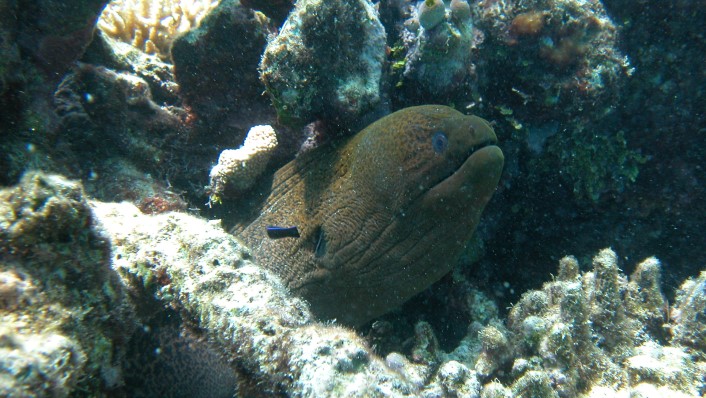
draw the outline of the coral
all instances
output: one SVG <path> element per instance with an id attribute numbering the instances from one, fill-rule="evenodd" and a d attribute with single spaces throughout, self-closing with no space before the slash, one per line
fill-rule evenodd
<path id="1" fill-rule="evenodd" d="M 79 175 L 87 176 L 86 187 L 93 196 L 102 200 L 128 200 L 141 205 L 147 210 L 154 211 L 161 209 L 185 209 L 186 205 L 178 190 L 172 187 L 170 181 L 178 182 L 202 180 L 206 178 L 209 158 L 215 156 L 215 148 L 201 149 L 193 140 L 194 127 L 186 123 L 187 117 L 183 109 L 169 106 L 160 106 L 155 102 L 148 82 L 132 73 L 115 71 L 87 64 L 79 64 L 62 82 L 54 95 L 55 112 L 60 119 L 57 133 L 66 141 L 64 150 L 71 149 L 72 170 L 79 170 Z"/>
<path id="2" fill-rule="evenodd" d="M 648 342 L 636 348 L 635 354 L 626 360 L 627 369 L 630 386 L 636 386 L 642 384 L 650 384 L 654 386 L 684 386 L 683 393 L 694 393 L 694 390 L 690 391 L 688 386 L 693 386 L 698 377 L 694 372 L 699 372 L 699 369 L 694 367 L 691 356 L 680 347 L 664 347 L 654 342 Z"/>
<path id="3" fill-rule="evenodd" d="M 107 140 L 113 143 L 108 149 L 113 154 L 128 154 L 139 164 L 154 164 L 166 156 L 162 141 L 169 139 L 168 135 L 161 136 L 154 134 L 147 138 L 143 133 L 146 128 L 151 128 L 153 133 L 157 133 L 157 129 L 171 132 L 172 136 L 184 129 L 179 109 L 160 106 L 154 102 L 149 84 L 143 79 L 131 73 L 114 71 L 103 67 L 98 67 L 88 64 L 79 64 L 74 71 L 64 78 L 54 95 L 55 111 L 60 118 L 60 127 L 63 133 L 71 138 L 71 143 L 77 151 L 87 150 L 94 152 L 105 147 L 102 143 Z"/>
<path id="4" fill-rule="evenodd" d="M 698 277 L 687 280 L 680 287 L 677 293 L 675 306 L 672 310 L 672 317 L 676 320 L 676 324 L 673 329 L 673 341 L 688 346 L 701 350 L 702 352 L 706 351 L 706 271 L 702 271 Z"/>
<path id="5" fill-rule="evenodd" d="M 480 376 L 486 377 L 496 371 L 508 358 L 511 348 L 505 328 L 499 325 L 488 325 L 479 331 L 478 336 L 481 347 L 480 353 L 474 367 Z"/>
<path id="6" fill-rule="evenodd" d="M 601 1 L 551 0 L 535 0 L 527 1 L 502 0 L 481 2 L 472 9 L 476 26 L 483 34 L 483 42 L 478 46 L 477 67 L 479 90 L 486 102 L 495 106 L 501 119 L 505 119 L 515 138 L 523 137 L 533 154 L 528 166 L 532 173 L 559 175 L 562 182 L 573 189 L 575 200 L 583 206 L 594 206 L 600 201 L 622 193 L 637 180 L 639 168 L 646 160 L 628 139 L 626 130 L 620 130 L 616 105 L 624 100 L 623 93 L 633 72 L 629 60 L 618 46 L 618 27 L 609 17 Z M 547 177 L 531 176 L 530 179 L 543 179 Z"/>
<path id="7" fill-rule="evenodd" d="M 505 358 L 505 363 L 513 361 L 512 396 L 570 396 L 590 390 L 598 391 L 600 386 L 607 386 L 616 390 L 640 383 L 647 383 L 687 394 L 695 394 L 704 387 L 697 374 L 704 364 L 696 361 L 678 345 L 664 346 L 663 324 L 668 321 L 664 313 L 665 303 L 659 284 L 660 263 L 654 258 L 649 258 L 638 265 L 630 280 L 620 273 L 616 253 L 609 249 L 603 249 L 592 260 L 592 271 L 580 274 L 578 263 L 574 257 L 566 257 L 560 261 L 559 271 L 555 281 L 545 283 L 542 290 L 524 293 L 518 303 L 513 306 L 508 317 L 508 341 L 513 342 L 511 350 L 513 354 Z M 494 326 L 487 326 L 480 332 L 480 337 L 496 332 Z M 478 358 L 487 352 L 493 353 L 485 343 Z M 688 330 L 694 330 L 694 325 L 690 325 Z"/>
<path id="8" fill-rule="evenodd" d="M 474 9 L 478 26 L 484 31 L 486 39 L 481 47 L 479 57 L 484 60 L 479 67 L 480 83 L 487 95 L 499 99 L 498 103 L 519 105 L 513 108 L 522 120 L 542 112 L 542 119 L 551 120 L 562 115 L 585 111 L 594 104 L 613 103 L 619 98 L 620 90 L 631 72 L 627 59 L 617 48 L 617 30 L 599 1 L 549 0 L 516 1 L 511 0 L 486 1 Z"/>
<path id="9" fill-rule="evenodd" d="M 440 0 L 420 2 L 406 22 L 404 28 L 400 28 L 400 35 L 405 49 L 403 79 L 398 85 L 405 87 L 411 86 L 410 90 L 419 90 L 424 93 L 425 101 L 434 101 L 441 102 L 461 86 L 468 83 L 473 74 L 474 66 L 471 59 L 472 50 L 476 44 L 470 8 L 466 0 L 453 0 L 446 9 L 445 2 Z"/>
<path id="10" fill-rule="evenodd" d="M 466 0 L 451 0 L 449 7 L 452 19 L 458 24 L 468 20 L 471 18 L 471 10 L 469 5 Z"/>
<path id="11" fill-rule="evenodd" d="M 552 382 L 546 373 L 538 371 L 529 371 L 513 383 L 511 389 L 513 397 L 530 398 L 559 398 L 559 396 L 552 386 Z"/>
<path id="12" fill-rule="evenodd" d="M 454 360 L 450 360 L 441 365 L 431 381 L 425 388 L 422 396 L 429 397 L 475 397 L 479 397 L 481 385 L 475 372 L 463 364 Z"/>
<path id="13" fill-rule="evenodd" d="M 216 223 L 180 213 L 144 215 L 132 204 L 86 203 L 80 184 L 55 176 L 28 173 L 18 187 L 0 191 L 0 321 L 1 394 L 13 396 L 65 396 L 81 392 L 91 396 L 117 392 L 133 396 L 176 388 L 193 396 L 328 396 L 517 397 L 600 396 L 636 391 L 645 395 L 697 396 L 704 393 L 703 326 L 703 286 L 706 273 L 683 284 L 674 307 L 671 344 L 655 332 L 660 319 L 667 323 L 666 302 L 660 290 L 660 262 L 652 257 L 640 263 L 629 279 L 620 273 L 617 254 L 606 248 L 593 257 L 592 270 L 584 273 L 574 257 L 562 258 L 556 278 L 538 290 L 526 292 L 511 310 L 506 323 L 496 318 L 498 310 L 476 291 L 468 291 L 467 303 L 488 306 L 488 310 L 475 310 L 467 335 L 451 353 L 443 352 L 429 322 L 416 322 L 408 356 L 390 352 L 384 361 L 355 332 L 339 326 L 315 322 L 305 301 L 292 296 L 278 278 L 250 261 L 250 252 Z M 127 336 L 133 336 L 128 349 Z"/>
<path id="14" fill-rule="evenodd" d="M 95 204 L 94 209 L 103 223 L 113 242 L 113 265 L 130 289 L 148 295 L 140 300 L 157 298 L 163 305 L 176 309 L 187 324 L 192 323 L 207 335 L 212 343 L 238 373 L 238 389 L 243 396 L 268 396 L 274 393 L 292 396 L 413 396 L 414 388 L 377 358 L 357 335 L 351 331 L 340 327 L 314 323 L 305 302 L 290 296 L 278 278 L 249 261 L 249 252 L 217 224 L 179 213 L 145 216 L 129 204 Z"/>
<path id="15" fill-rule="evenodd" d="M 698 396 L 704 392 L 706 384 L 702 376 L 706 366 L 700 346 L 695 353 L 675 338 L 670 345 L 663 336 L 667 320 L 663 311 L 666 303 L 659 286 L 661 265 L 657 259 L 649 258 L 639 263 L 630 279 L 620 273 L 617 255 L 610 249 L 604 249 L 593 258 L 591 271 L 581 273 L 578 261 L 569 255 L 561 260 L 556 278 L 544 284 L 543 289 L 527 291 L 511 309 L 506 321 L 493 317 L 471 323 L 467 334 L 452 352 L 447 353 L 440 349 L 430 324 L 423 322 L 416 324 L 411 351 L 407 358 L 397 353 L 387 354 L 387 364 L 418 385 L 424 385 L 423 392 L 435 392 L 440 396 L 453 396 L 460 391 L 465 391 L 466 396 L 495 397 L 530 397 L 629 396 L 628 391 L 637 388 L 649 397 L 654 390 L 672 396 Z M 683 287 L 691 299 L 704 296 L 689 280 Z M 705 322 L 702 318 L 683 326 L 683 330 L 698 332 Z M 466 387 L 448 390 L 439 386 L 459 386 L 454 380 L 464 380 Z M 469 297 L 479 296 L 479 292 L 470 289 L 466 292 Z M 678 312 L 680 301 L 672 312 Z"/>
<path id="16" fill-rule="evenodd" d="M 178 34 L 186 32 L 199 24 L 202 19 L 214 8 L 218 5 L 218 0 L 190 0 L 186 1 L 164 0 L 113 0 L 104 9 L 98 21 L 97 25 L 104 34 L 137 48 L 148 54 L 155 54 L 164 59 L 169 58 L 171 44 Z"/>
<path id="17" fill-rule="evenodd" d="M 560 168 L 564 177 L 571 185 L 575 196 L 578 200 L 596 204 L 607 193 L 622 193 L 628 186 L 636 181 L 639 173 L 639 167 L 647 161 L 640 151 L 632 148 L 628 145 L 623 130 L 615 133 L 607 132 L 597 132 L 577 121 L 568 133 L 551 137 L 547 146 L 548 157 L 551 161 L 544 160 L 544 167 Z"/>
<path id="18" fill-rule="evenodd" d="M 483 386 L 481 394 L 481 398 L 510 398 L 511 394 L 509 390 L 500 383 L 498 382 L 490 382 Z"/>
<path id="19" fill-rule="evenodd" d="M 381 86 L 382 73 L 386 55 L 386 36 L 373 5 L 369 0 L 340 1 L 302 0 L 297 2 L 278 35 L 268 43 L 260 65 L 261 77 L 283 123 L 302 126 L 318 118 L 336 123 L 354 130 L 362 126 L 345 125 L 353 122 L 380 105 L 382 97 Z"/>
<path id="20" fill-rule="evenodd" d="M 129 335 L 134 327 L 131 309 L 117 277 L 108 267 L 109 247 L 106 237 L 97 231 L 97 223 L 84 196 L 81 185 L 58 176 L 49 176 L 34 172 L 25 174 L 17 187 L 0 190 L 0 341 L 0 395 L 29 397 L 40 396 L 67 396 L 78 390 L 102 391 L 109 388 L 101 373 L 112 366 L 124 352 L 124 336 Z"/>
<path id="21" fill-rule="evenodd" d="M 630 317 L 636 319 L 643 324 L 649 335 L 656 337 L 660 340 L 665 340 L 659 337 L 666 335 L 667 330 L 664 326 L 669 320 L 669 304 L 661 291 L 661 281 L 662 267 L 660 262 L 655 257 L 651 257 L 638 264 L 631 276 L 626 291 L 626 311 Z"/>
<path id="22" fill-rule="evenodd" d="M 217 164 L 210 170 L 210 183 L 208 189 L 211 201 L 218 202 L 226 195 L 227 191 L 244 192 L 251 188 L 257 179 L 264 172 L 272 154 L 277 146 L 277 136 L 272 126 L 254 126 L 250 130 L 242 146 L 235 150 L 225 150 L 221 152 Z"/>

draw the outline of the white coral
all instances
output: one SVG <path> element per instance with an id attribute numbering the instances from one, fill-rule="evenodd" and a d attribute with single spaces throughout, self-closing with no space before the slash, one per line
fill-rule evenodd
<path id="1" fill-rule="evenodd" d="M 217 165 L 213 167 L 210 173 L 210 186 L 212 199 L 220 197 L 227 186 L 239 192 L 245 191 L 252 187 L 257 179 L 264 171 L 277 144 L 277 138 L 274 130 L 270 125 L 253 126 L 249 131 L 243 145 L 236 150 L 228 149 L 221 152 Z"/>
<path id="2" fill-rule="evenodd" d="M 97 23 L 99 29 L 105 34 L 113 39 L 127 43 L 149 54 L 155 54 L 165 59 L 169 57 L 170 47 L 177 35 L 196 27 L 207 14 L 218 5 L 219 0 L 113 0 L 104 9 Z"/>

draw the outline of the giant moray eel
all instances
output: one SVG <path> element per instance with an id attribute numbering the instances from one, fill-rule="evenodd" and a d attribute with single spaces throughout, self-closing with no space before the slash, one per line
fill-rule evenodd
<path id="1" fill-rule="evenodd" d="M 292 291 L 308 300 L 314 313 L 321 319 L 335 319 L 344 324 L 359 325 L 396 307 L 446 274 L 475 230 L 484 207 L 496 188 L 504 163 L 502 151 L 496 146 L 496 136 L 487 121 L 475 116 L 468 116 L 446 106 L 427 105 L 402 109 L 375 122 L 340 145 L 318 148 L 295 159 L 276 172 L 269 195 L 258 218 L 241 231 L 242 238 L 252 250 L 257 262 L 280 275 Z M 273 226 L 297 226 L 301 237 L 269 239 L 265 228 Z"/>

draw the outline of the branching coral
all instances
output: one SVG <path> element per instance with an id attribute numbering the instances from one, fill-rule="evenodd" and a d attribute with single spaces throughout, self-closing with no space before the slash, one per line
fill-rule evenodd
<path id="1" fill-rule="evenodd" d="M 198 25 L 203 18 L 214 8 L 218 5 L 219 0 L 113 0 L 104 9 L 98 21 L 98 26 L 102 32 L 112 38 L 129 44 L 149 54 L 155 54 L 164 59 L 169 57 L 171 44 L 178 34 L 185 32 Z"/>

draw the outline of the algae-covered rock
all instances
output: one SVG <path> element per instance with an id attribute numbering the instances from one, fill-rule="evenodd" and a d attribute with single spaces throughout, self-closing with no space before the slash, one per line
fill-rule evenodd
<path id="1" fill-rule="evenodd" d="M 181 96 L 194 113 L 211 124 L 225 120 L 230 124 L 246 123 L 264 115 L 274 118 L 274 112 L 270 110 L 266 96 L 262 95 L 265 86 L 259 81 L 258 64 L 266 44 L 267 35 L 271 33 L 268 20 L 261 14 L 242 7 L 234 0 L 223 0 L 201 23 L 199 27 L 175 39 L 171 51 L 175 75 L 179 85 Z"/>
<path id="2" fill-rule="evenodd" d="M 379 106 L 383 95 L 381 91 L 383 66 L 386 55 L 386 35 L 373 4 L 368 0 L 338 1 L 302 0 L 297 2 L 278 35 L 268 43 L 260 65 L 262 79 L 277 111 L 283 122 L 302 125 L 317 119 L 337 122 L 346 127 L 345 121 L 351 122 Z"/>
<path id="3" fill-rule="evenodd" d="M 67 396 L 78 390 L 99 392 L 113 387 L 120 382 L 120 375 L 113 372 L 124 350 L 124 340 L 136 326 L 121 284 L 109 266 L 110 248 L 107 237 L 98 231 L 97 222 L 86 200 L 81 185 L 58 176 L 51 176 L 38 173 L 26 173 L 18 186 L 0 191 L 0 326 L 0 395 L 29 397 L 54 396 Z"/>

